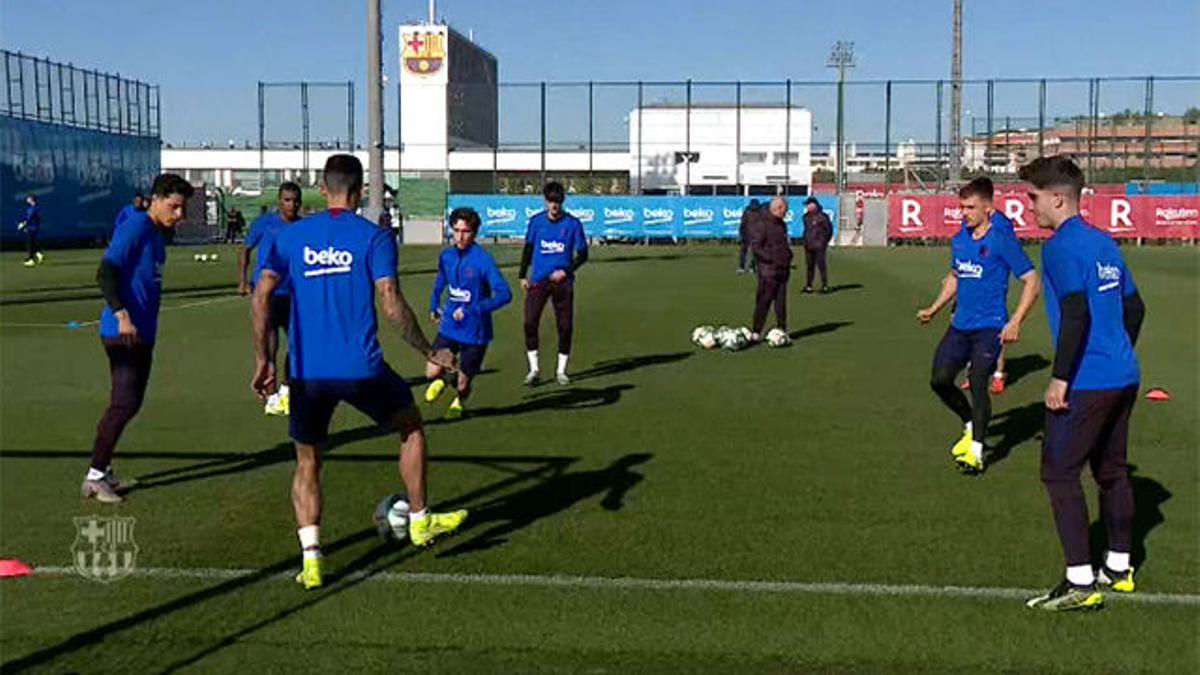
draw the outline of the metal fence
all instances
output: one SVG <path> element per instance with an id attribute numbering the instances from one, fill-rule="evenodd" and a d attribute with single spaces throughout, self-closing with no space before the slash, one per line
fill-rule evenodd
<path id="1" fill-rule="evenodd" d="M 158 86 L 123 77 L 117 74 L 85 69 L 7 50 L 0 50 L 5 78 L 0 112 L 9 117 L 125 135 L 158 138 L 160 134 L 161 112 Z"/>

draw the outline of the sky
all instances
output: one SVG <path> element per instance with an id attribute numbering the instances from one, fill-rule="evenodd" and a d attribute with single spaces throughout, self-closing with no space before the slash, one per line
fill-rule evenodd
<path id="1" fill-rule="evenodd" d="M 838 40 L 854 41 L 857 58 L 851 81 L 949 77 L 952 1 L 657 0 L 441 0 L 437 11 L 462 33 L 473 30 L 477 41 L 497 57 L 501 82 L 616 80 L 763 80 L 831 81 L 835 73 L 824 65 L 831 45 Z M 0 43 L 4 48 L 112 72 L 161 85 L 163 138 L 174 143 L 257 138 L 257 81 L 355 80 L 358 139 L 365 135 L 366 3 L 361 0 L 210 0 L 181 4 L 149 0 L 4 0 L 0 5 Z M 964 72 L 965 78 L 1200 75 L 1200 4 L 1193 0 L 964 0 Z M 390 80 L 387 134 L 394 139 L 394 87 L 398 77 L 398 25 L 426 17 L 428 0 L 384 0 L 384 73 Z M 896 136 L 932 134 L 935 90 L 914 85 L 894 91 Z M 882 85 L 853 88 L 848 100 L 849 136 L 876 137 L 882 111 Z M 314 136 L 335 135 L 346 128 L 344 94 L 314 94 Z M 1000 85 L 995 92 L 996 117 L 1036 115 L 1036 91 L 1032 86 Z M 298 94 L 279 93 L 267 102 L 274 137 L 299 137 Z M 1142 107 L 1142 84 L 1116 83 L 1103 89 L 1102 110 Z M 1196 84 L 1157 84 L 1156 105 L 1170 109 L 1200 102 Z M 830 126 L 828 88 L 797 90 L 798 104 L 811 107 L 820 138 Z M 1048 104 L 1065 112 L 1086 112 L 1086 84 L 1059 86 L 1051 91 Z M 502 95 L 501 118 L 526 118 L 537 108 L 528 97 Z M 978 118 L 986 105 L 985 87 L 968 87 L 964 107 Z M 650 96 L 673 100 L 683 89 L 665 89 Z M 501 136 L 523 134 L 508 121 Z M 564 122 L 560 135 L 575 135 Z M 620 136 L 613 127 L 601 135 Z"/>

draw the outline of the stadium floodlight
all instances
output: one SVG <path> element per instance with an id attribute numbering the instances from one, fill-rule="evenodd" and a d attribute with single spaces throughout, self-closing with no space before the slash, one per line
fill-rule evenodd
<path id="1" fill-rule="evenodd" d="M 832 46 L 826 65 L 831 68 L 838 68 L 838 84 L 837 91 L 838 97 L 836 135 L 836 174 L 835 183 L 838 194 L 844 187 L 844 95 L 844 85 L 846 70 L 855 67 L 856 63 L 853 42 L 839 41 Z"/>

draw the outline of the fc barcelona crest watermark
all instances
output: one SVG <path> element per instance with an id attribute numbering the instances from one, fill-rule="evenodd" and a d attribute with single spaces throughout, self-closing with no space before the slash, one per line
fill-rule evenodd
<path id="1" fill-rule="evenodd" d="M 88 516 L 73 518 L 77 533 L 71 548 L 76 571 L 86 578 L 105 583 L 124 578 L 134 571 L 139 548 L 133 539 L 136 517 L 110 517 Z"/>

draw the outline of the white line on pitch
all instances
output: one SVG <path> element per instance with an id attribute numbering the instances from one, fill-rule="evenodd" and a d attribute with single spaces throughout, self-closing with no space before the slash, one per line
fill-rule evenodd
<path id="1" fill-rule="evenodd" d="M 446 573 L 355 572 L 340 578 L 346 581 L 367 578 L 375 582 L 444 585 L 510 586 L 664 591 L 685 590 L 786 594 L 955 598 L 974 598 L 1004 600 L 1024 600 L 1040 592 L 1032 589 L 1012 588 L 825 582 L 752 581 L 709 579 L 687 579 L 542 575 L 468 574 Z M 160 568 L 136 568 L 131 576 L 151 578 L 179 578 L 209 580 L 231 580 L 261 574 L 261 570 L 226 568 Z M 1116 598 L 1120 601 L 1162 605 L 1200 605 L 1200 595 L 1186 594 L 1143 593 L 1125 594 L 1109 593 L 1107 598 Z M 35 575 L 72 576 L 79 574 L 74 568 L 49 566 L 35 568 Z M 289 580 L 292 573 L 278 573 L 270 577 Z"/>

